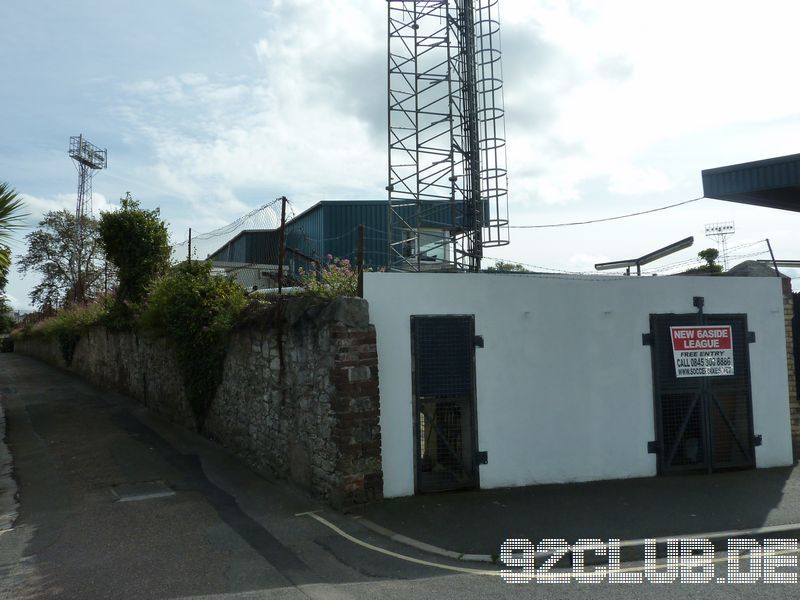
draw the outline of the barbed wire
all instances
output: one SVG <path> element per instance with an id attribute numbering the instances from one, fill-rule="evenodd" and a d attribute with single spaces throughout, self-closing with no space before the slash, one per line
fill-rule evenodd
<path id="1" fill-rule="evenodd" d="M 694 257 L 693 258 L 660 265 L 656 267 L 647 270 L 650 271 L 661 272 L 686 266 L 702 262 L 700 258 Z M 736 260 L 734 259 L 740 258 L 734 254 L 730 254 L 731 251 L 740 250 L 760 244 L 765 244 L 767 240 L 758 240 L 753 242 L 741 244 L 728 249 L 729 254 L 727 258 Z M 765 250 L 758 254 L 769 251 Z"/>

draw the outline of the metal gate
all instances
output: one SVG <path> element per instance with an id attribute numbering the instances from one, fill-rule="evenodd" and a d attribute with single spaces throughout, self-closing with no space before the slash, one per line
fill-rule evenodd
<path id="1" fill-rule="evenodd" d="M 697 470 L 711 471 L 729 468 L 746 468 L 755 466 L 754 447 L 758 441 L 753 434 L 753 425 L 748 346 L 750 339 L 745 315 L 709 315 L 701 314 L 675 315 L 651 315 L 651 337 L 653 362 L 656 429 L 657 439 L 651 450 L 657 453 L 659 474 Z M 674 361 L 670 326 L 710 326 L 730 324 L 733 353 L 733 375 L 677 377 Z"/>
<path id="2" fill-rule="evenodd" d="M 445 316 L 411 316 L 411 323 L 414 407 L 416 490 L 420 492 L 432 492 L 477 487 L 478 481 L 476 453 L 477 433 L 475 425 L 475 341 L 473 316 L 451 315 Z"/>

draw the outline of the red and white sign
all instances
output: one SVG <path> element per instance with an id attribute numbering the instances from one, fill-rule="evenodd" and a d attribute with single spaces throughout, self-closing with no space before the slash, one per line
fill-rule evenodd
<path id="1" fill-rule="evenodd" d="M 734 375 L 732 335 L 732 328 L 729 324 L 721 326 L 676 326 L 670 327 L 676 377 L 721 376 Z"/>

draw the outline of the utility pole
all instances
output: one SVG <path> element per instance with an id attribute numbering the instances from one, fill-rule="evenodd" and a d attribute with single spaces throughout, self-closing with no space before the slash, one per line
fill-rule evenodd
<path id="1" fill-rule="evenodd" d="M 363 277 L 364 255 L 364 232 L 365 228 L 363 224 L 359 224 L 358 229 L 357 260 L 357 296 L 363 299 Z"/>
<path id="2" fill-rule="evenodd" d="M 285 223 L 287 198 L 284 196 L 280 197 L 281 203 L 281 223 L 279 233 L 279 250 L 278 273 L 278 290 L 279 296 L 282 292 L 283 274 L 283 265 L 285 258 Z"/>
<path id="3" fill-rule="evenodd" d="M 190 226 L 189 230 L 188 243 L 188 249 L 187 262 L 191 263 L 192 247 L 192 229 Z"/>
<path id="4" fill-rule="evenodd" d="M 782 276 L 781 275 L 778 269 L 778 267 L 771 245 L 770 241 L 767 237 L 766 241 L 770 255 L 777 278 L 778 277 Z"/>

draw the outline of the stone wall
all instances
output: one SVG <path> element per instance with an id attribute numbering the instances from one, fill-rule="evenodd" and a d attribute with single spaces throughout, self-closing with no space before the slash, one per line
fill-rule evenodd
<path id="1" fill-rule="evenodd" d="M 250 316 L 231 338 L 222 384 L 214 397 L 202 431 L 228 448 L 258 470 L 273 473 L 289 479 L 339 507 L 382 498 L 381 439 L 379 420 L 378 371 L 375 332 L 369 321 L 367 301 L 346 297 L 329 303 L 295 297 L 263 313 Z M 195 422 L 169 342 L 130 333 L 116 333 L 96 326 L 79 339 L 70 365 L 66 364 L 57 340 L 36 338 L 16 341 L 15 350 L 72 371 L 97 384 L 133 396 L 154 411 L 183 426 L 195 428 Z"/>

